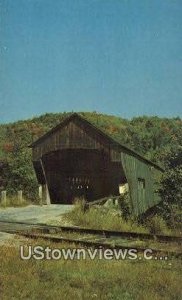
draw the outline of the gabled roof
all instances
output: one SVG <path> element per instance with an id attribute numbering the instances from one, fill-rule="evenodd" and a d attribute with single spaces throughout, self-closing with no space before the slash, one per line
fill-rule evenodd
<path id="1" fill-rule="evenodd" d="M 65 118 L 62 122 L 50 130 L 30 145 L 28 146 L 31 148 L 35 147 L 36 146 L 47 138 L 52 134 L 59 130 L 65 126 L 71 121 L 75 119 L 78 119 L 88 127 L 92 128 L 93 130 L 97 131 L 98 134 L 107 140 L 110 145 L 116 146 L 122 150 L 126 150 L 125 151 L 133 156 L 134 156 L 148 164 L 149 164 L 152 166 L 153 166 L 161 171 L 164 171 L 160 166 L 147 159 L 135 151 L 117 141 L 103 131 L 87 120 L 83 117 L 76 113 L 74 113 L 69 116 Z"/>

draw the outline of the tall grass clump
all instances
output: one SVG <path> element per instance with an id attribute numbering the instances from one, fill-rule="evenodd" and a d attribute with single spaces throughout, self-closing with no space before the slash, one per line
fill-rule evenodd
<path id="1" fill-rule="evenodd" d="M 121 212 L 115 209 L 110 207 L 98 206 L 93 206 L 91 207 L 87 210 L 85 210 L 85 200 L 83 199 L 76 199 L 74 203 L 75 204 L 73 210 L 67 213 L 64 217 L 73 224 L 77 226 L 80 226 L 90 228 L 100 229 L 113 230 L 132 231 L 147 232 L 147 231 L 142 225 L 138 225 L 136 221 L 131 219 L 127 221 L 123 219 Z"/>
<path id="2" fill-rule="evenodd" d="M 146 220 L 146 226 L 148 229 L 150 233 L 155 234 L 168 234 L 170 232 L 165 221 L 161 216 L 157 215 L 150 217 Z"/>

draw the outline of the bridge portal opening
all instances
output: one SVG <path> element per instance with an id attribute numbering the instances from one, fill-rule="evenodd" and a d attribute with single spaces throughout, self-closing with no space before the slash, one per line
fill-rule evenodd
<path id="1" fill-rule="evenodd" d="M 51 203 L 57 204 L 61 203 L 72 204 L 75 198 L 79 197 L 83 197 L 88 201 L 92 201 L 110 195 L 119 195 L 119 184 L 126 183 L 126 180 L 121 162 L 111 162 L 109 155 L 101 150 L 91 149 L 66 149 L 48 153 L 42 157 L 42 161 L 51 201 Z"/>

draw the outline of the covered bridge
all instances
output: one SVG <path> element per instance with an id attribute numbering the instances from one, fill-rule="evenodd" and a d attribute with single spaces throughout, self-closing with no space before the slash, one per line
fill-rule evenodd
<path id="1" fill-rule="evenodd" d="M 161 167 L 146 159 L 132 150 L 116 141 L 92 124 L 79 115 L 74 113 L 63 121 L 58 125 L 30 145 L 33 152 L 33 164 L 39 184 L 44 186 L 48 191 L 51 203 L 72 203 L 75 197 L 84 196 L 89 201 L 112 195 L 119 195 L 119 187 L 128 183 L 132 207 L 134 215 L 139 215 L 160 202 L 160 198 L 156 192 L 155 182 L 159 179 L 162 171 Z"/>

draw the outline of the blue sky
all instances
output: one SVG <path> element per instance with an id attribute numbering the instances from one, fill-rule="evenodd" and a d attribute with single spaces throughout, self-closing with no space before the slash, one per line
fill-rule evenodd
<path id="1" fill-rule="evenodd" d="M 182 115 L 182 40 L 181 36 L 182 28 L 182 0 L 166 0 L 0 0 L 0 84 L 0 123 L 28 118 L 48 112 L 77 111 L 96 111 L 128 118 L 140 115 L 156 115 L 170 117 Z"/>

